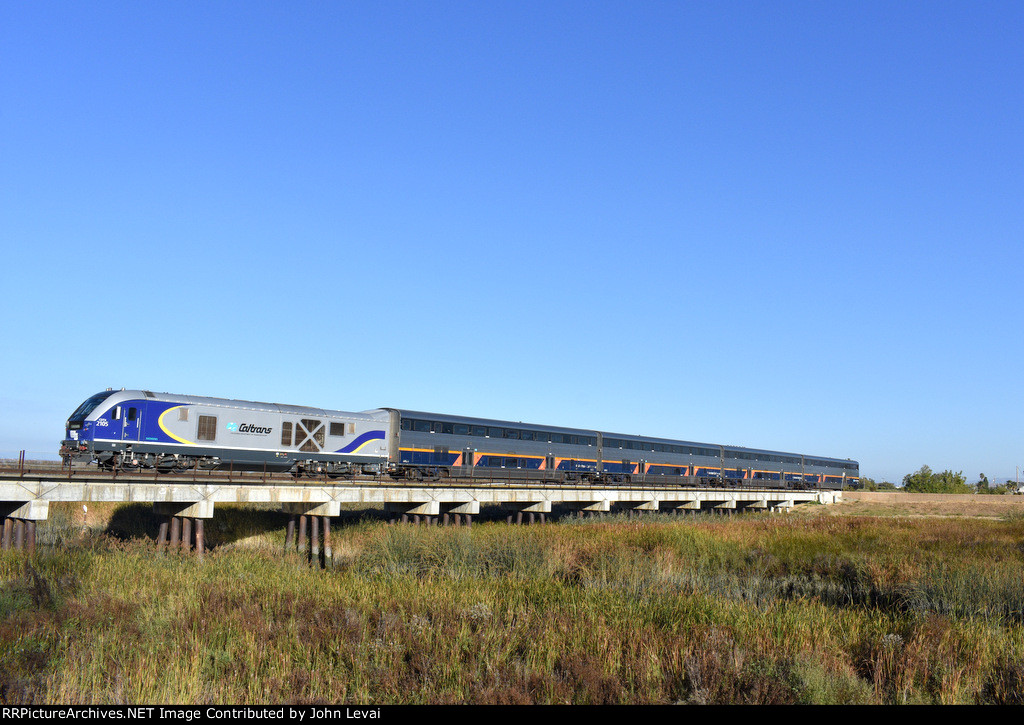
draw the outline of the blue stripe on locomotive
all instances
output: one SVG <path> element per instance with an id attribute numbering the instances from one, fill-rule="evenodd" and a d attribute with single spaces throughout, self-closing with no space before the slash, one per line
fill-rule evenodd
<path id="1" fill-rule="evenodd" d="M 338 453 L 349 453 L 356 452 L 357 450 L 373 440 L 385 440 L 385 432 L 382 430 L 375 430 L 366 432 L 359 436 L 345 447 L 336 451 Z"/>

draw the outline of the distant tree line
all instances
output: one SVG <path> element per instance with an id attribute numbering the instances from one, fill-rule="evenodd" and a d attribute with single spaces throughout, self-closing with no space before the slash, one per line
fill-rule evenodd
<path id="1" fill-rule="evenodd" d="M 954 473 L 950 469 L 937 473 L 932 471 L 929 466 L 924 465 L 917 471 L 903 477 L 902 486 L 886 481 L 877 482 L 871 478 L 861 477 L 857 489 L 867 491 L 899 491 L 919 493 L 1007 494 L 1015 492 L 1016 486 L 1013 481 L 1008 480 L 1003 484 L 992 486 L 984 473 L 979 474 L 979 481 L 969 485 L 962 471 Z"/>

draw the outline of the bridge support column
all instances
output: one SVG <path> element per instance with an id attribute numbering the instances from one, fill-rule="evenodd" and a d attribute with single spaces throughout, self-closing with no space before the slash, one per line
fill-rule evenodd
<path id="1" fill-rule="evenodd" d="M 285 543 L 285 547 L 286 551 L 290 551 L 294 547 L 296 530 L 297 518 L 297 514 L 291 514 L 287 525 Z"/>
<path id="2" fill-rule="evenodd" d="M 176 552 L 178 551 L 180 544 L 181 522 L 180 517 L 175 516 L 171 516 L 169 522 L 170 536 L 169 547 L 171 551 Z"/>
<path id="3" fill-rule="evenodd" d="M 701 502 L 702 508 L 713 511 L 718 514 L 722 515 L 731 512 L 736 509 L 736 499 L 712 499 L 704 498 Z"/>
<path id="4" fill-rule="evenodd" d="M 321 517 L 317 516 L 311 516 L 311 544 L 310 559 L 315 565 L 320 566 L 320 523 Z"/>
<path id="5" fill-rule="evenodd" d="M 508 523 L 524 524 L 524 520 L 529 524 L 534 524 L 538 522 L 545 523 L 547 514 L 550 514 L 552 506 L 550 500 L 543 500 L 538 502 L 516 503 L 508 503 L 504 505 L 511 510 L 506 519 Z"/>
<path id="6" fill-rule="evenodd" d="M 405 523 L 411 522 L 418 526 L 423 518 L 423 523 L 430 524 L 432 519 L 440 514 L 440 503 L 436 500 L 426 502 L 385 502 L 385 514 L 392 521 L 400 520 Z"/>
<path id="7" fill-rule="evenodd" d="M 3 521 L 3 530 L 0 546 L 5 549 L 26 550 L 29 554 L 34 553 L 36 541 L 36 521 L 45 521 L 48 517 L 49 500 L 34 500 L 26 502 L 0 502 L 0 517 Z"/>
<path id="8" fill-rule="evenodd" d="M 326 515 L 322 517 L 323 540 L 324 552 L 324 562 L 325 566 L 334 566 L 330 529 L 330 517 Z"/>
<path id="9" fill-rule="evenodd" d="M 165 520 L 160 523 L 156 544 L 159 552 L 166 544 L 169 551 L 176 552 L 180 550 L 187 552 L 192 551 L 194 541 L 196 556 L 202 560 L 205 553 L 205 531 L 204 520 L 213 517 L 214 503 L 210 500 L 204 500 L 195 503 L 165 502 L 154 503 L 154 512 L 159 516 L 164 516 Z"/>
<path id="10" fill-rule="evenodd" d="M 607 513 L 611 511 L 611 501 L 607 499 L 602 499 L 594 501 L 588 501 L 566 502 L 576 508 L 575 516 L 578 518 L 592 518 L 600 514 Z"/>
<path id="11" fill-rule="evenodd" d="M 192 525 L 193 519 L 190 517 L 182 517 L 182 526 L 181 549 L 187 553 L 191 551 L 192 545 Z"/>
<path id="12" fill-rule="evenodd" d="M 638 517 L 647 514 L 654 513 L 659 511 L 659 501 L 655 500 L 639 502 L 632 501 L 628 502 L 620 502 L 621 508 L 625 509 L 628 518 Z"/>
<path id="13" fill-rule="evenodd" d="M 471 526 L 473 515 L 479 515 L 480 507 L 479 501 L 468 501 L 470 502 L 458 503 L 453 505 L 445 504 L 440 507 L 444 510 L 445 523 L 446 525 L 450 522 L 457 526 L 462 525 L 464 516 L 466 526 Z"/>
<path id="14" fill-rule="evenodd" d="M 307 532 L 308 520 L 305 514 L 299 516 L 299 522 L 297 546 L 298 551 L 300 555 L 304 553 L 306 547 L 307 537 Z"/>
<path id="15" fill-rule="evenodd" d="M 699 498 L 690 500 L 674 501 L 661 501 L 661 506 L 671 511 L 676 516 L 686 513 L 700 511 L 701 505 Z"/>
<path id="16" fill-rule="evenodd" d="M 282 510 L 290 515 L 286 539 L 286 551 L 292 551 L 292 543 L 295 539 L 295 521 L 298 520 L 298 536 L 296 547 L 300 555 L 308 557 L 311 562 L 324 567 L 333 565 L 333 553 L 330 541 L 330 518 L 340 516 L 340 502 L 336 501 L 318 502 L 282 503 Z M 323 548 L 321 549 L 321 530 L 323 534 Z M 307 549 L 307 530 L 309 536 Z"/>

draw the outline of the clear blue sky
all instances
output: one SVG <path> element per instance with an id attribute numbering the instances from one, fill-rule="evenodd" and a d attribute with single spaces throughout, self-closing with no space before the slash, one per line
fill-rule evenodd
<path id="1" fill-rule="evenodd" d="M 1017 2 L 514 2 L 7 2 L 0 7 L 0 224 L 4 305 L 0 362 L 0 451 L 56 452 L 67 414 L 97 389 L 128 387 L 359 410 L 390 406 L 856 458 L 865 476 L 897 481 L 923 464 L 1003 480 L 1024 464 L 1022 301 L 1024 251 L 1024 4 Z"/>

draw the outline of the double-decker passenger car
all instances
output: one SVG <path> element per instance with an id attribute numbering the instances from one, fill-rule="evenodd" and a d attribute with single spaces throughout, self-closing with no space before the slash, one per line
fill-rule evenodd
<path id="1" fill-rule="evenodd" d="M 788 488 L 837 488 L 856 482 L 860 473 L 856 461 L 720 445 L 385 408 L 355 412 L 130 390 L 109 390 L 90 397 L 69 418 L 61 453 L 65 459 L 88 458 L 107 468 L 154 468 L 164 472 L 191 468 L 284 471 L 300 475 L 329 475 L 382 474 L 411 479 L 450 477 L 522 479 L 553 482 L 575 481 L 753 485 Z"/>
<path id="2" fill-rule="evenodd" d="M 393 409 L 392 427 L 398 434 L 392 436 L 388 455 L 392 469 L 416 476 L 425 471 L 477 476 L 539 479 L 552 481 L 581 480 L 616 482 L 662 482 L 674 479 L 737 482 L 787 488 L 819 487 L 840 488 L 859 479 L 859 465 L 856 461 L 747 448 L 502 421 Z"/>

